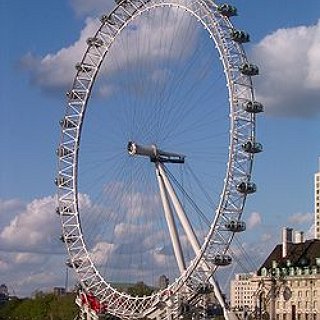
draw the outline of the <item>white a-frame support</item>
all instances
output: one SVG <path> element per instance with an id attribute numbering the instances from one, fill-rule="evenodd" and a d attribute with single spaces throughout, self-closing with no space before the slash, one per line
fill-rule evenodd
<path id="1" fill-rule="evenodd" d="M 129 141 L 127 147 L 128 153 L 132 156 L 142 156 L 150 158 L 151 162 L 155 163 L 157 179 L 159 186 L 161 199 L 163 206 L 166 220 L 168 225 L 170 236 L 173 246 L 174 252 L 180 273 L 183 274 L 186 269 L 182 248 L 169 199 L 170 199 L 178 218 L 196 256 L 201 253 L 201 247 L 199 242 L 188 218 L 165 172 L 164 163 L 178 163 L 182 164 L 185 160 L 185 156 L 180 154 L 165 151 L 158 149 L 156 145 L 145 146 L 137 144 L 133 141 Z M 213 286 L 216 297 L 224 311 L 225 320 L 230 320 L 225 303 L 219 288 L 216 282 L 212 276 L 210 267 L 208 263 L 205 259 L 201 259 L 200 266 L 203 272 L 207 274 L 211 285 Z"/>
<path id="2" fill-rule="evenodd" d="M 159 185 L 161 198 L 163 205 L 171 239 L 173 244 L 174 252 L 180 272 L 185 271 L 185 262 L 183 258 L 183 254 L 177 230 L 168 198 L 169 196 L 177 215 L 189 241 L 196 256 L 201 252 L 201 247 L 199 242 L 187 216 L 165 172 L 164 165 L 160 162 L 156 162 L 156 172 Z M 226 320 L 230 319 L 228 314 L 226 305 L 219 287 L 216 282 L 215 279 L 208 274 L 210 284 L 213 286 L 215 295 L 224 311 L 224 316 Z M 206 273 L 210 273 L 210 268 L 205 260 L 202 260 L 201 265 L 201 269 Z"/>
<path id="3" fill-rule="evenodd" d="M 182 275 L 186 268 L 180 241 L 178 234 L 177 228 L 175 223 L 173 215 L 169 201 L 168 196 L 163 180 L 163 178 L 159 171 L 159 166 L 162 164 L 156 163 L 156 171 L 160 192 L 161 200 L 163 205 L 164 211 L 165 216 L 169 231 L 170 236 L 172 243 L 174 252 L 177 262 L 179 270 Z"/>

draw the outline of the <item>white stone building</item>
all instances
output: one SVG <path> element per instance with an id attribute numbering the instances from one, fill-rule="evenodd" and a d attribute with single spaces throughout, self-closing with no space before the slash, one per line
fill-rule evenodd
<path id="1" fill-rule="evenodd" d="M 243 307 L 249 310 L 254 310 L 255 306 L 255 294 L 258 288 L 258 282 L 252 280 L 257 276 L 253 273 L 242 273 L 240 274 L 236 274 L 234 279 L 231 281 L 230 290 L 230 304 L 233 309 L 242 311 Z"/>
<path id="2" fill-rule="evenodd" d="M 292 235 L 292 229 L 286 228 L 283 234 L 283 243 L 277 245 L 259 269 L 256 274 L 239 275 L 232 281 L 231 288 L 231 307 L 237 310 L 244 309 L 248 306 L 248 318 L 255 319 L 286 320 L 320 320 L 320 240 L 316 239 L 304 241 L 302 232 L 296 233 L 296 239 L 299 242 L 293 242 Z"/>

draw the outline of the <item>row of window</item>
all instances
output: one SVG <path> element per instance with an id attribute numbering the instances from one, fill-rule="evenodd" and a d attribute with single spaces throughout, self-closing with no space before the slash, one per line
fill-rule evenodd
<path id="1" fill-rule="evenodd" d="M 317 318 L 317 314 L 316 313 L 310 314 L 307 313 L 305 314 L 298 313 L 296 316 L 296 319 L 299 320 L 315 320 L 320 319 L 320 318 Z M 277 314 L 276 316 L 276 320 L 289 320 L 293 319 L 291 314 Z"/>
<path id="2" fill-rule="evenodd" d="M 285 309 L 290 308 L 294 305 L 299 309 L 309 309 L 311 308 L 316 309 L 318 304 L 316 300 L 312 301 L 297 301 L 297 303 L 295 302 L 288 302 L 284 301 L 284 302 L 277 301 L 277 309 L 281 309 L 279 308 Z"/>

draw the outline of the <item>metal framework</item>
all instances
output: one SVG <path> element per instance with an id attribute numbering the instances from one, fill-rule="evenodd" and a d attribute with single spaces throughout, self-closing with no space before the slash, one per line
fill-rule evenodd
<path id="1" fill-rule="evenodd" d="M 250 182 L 253 156 L 263 148 L 255 140 L 255 123 L 256 113 L 263 111 L 263 107 L 254 98 L 251 76 L 257 74 L 257 68 L 249 63 L 242 46 L 248 39 L 244 33 L 236 32 L 230 21 L 232 10 L 228 7 L 222 8 L 213 2 L 206 0 L 122 0 L 110 14 L 101 17 L 101 25 L 94 36 L 87 41 L 88 46 L 81 62 L 76 65 L 77 72 L 71 89 L 68 93 L 68 102 L 64 117 L 60 123 L 62 132 L 60 145 L 57 151 L 59 159 L 59 171 L 56 179 L 59 205 L 56 211 L 60 216 L 64 241 L 69 255 L 68 263 L 75 271 L 84 291 L 95 298 L 99 303 L 100 309 L 123 319 L 156 318 L 175 318 L 181 315 L 182 300 L 194 305 L 201 303 L 199 299 L 195 299 L 203 285 L 208 284 L 212 286 L 225 311 L 225 318 L 230 317 L 213 276 L 218 267 L 230 264 L 231 258 L 227 253 L 234 234 L 245 230 L 245 224 L 241 219 L 242 212 L 247 194 L 255 192 L 255 185 Z M 129 153 L 148 157 L 155 163 L 155 172 L 159 187 L 159 191 L 177 262 L 181 276 L 166 289 L 145 297 L 132 297 L 113 288 L 101 275 L 94 264 L 89 254 L 84 241 L 79 216 L 79 208 L 77 187 L 78 183 L 78 154 L 80 146 L 81 131 L 88 100 L 90 96 L 92 87 L 101 65 L 118 35 L 125 29 L 127 25 L 142 13 L 158 7 L 175 7 L 183 9 L 195 17 L 208 32 L 218 51 L 224 71 L 229 94 L 230 121 L 229 156 L 223 189 L 221 193 L 219 204 L 204 243 L 199 242 L 173 188 L 166 172 L 166 162 L 184 162 L 184 156 L 158 150 L 155 146 L 143 147 L 132 142 L 128 146 Z M 175 211 L 195 253 L 195 258 L 186 266 L 173 217 Z M 140 150 L 133 152 L 133 147 Z"/>

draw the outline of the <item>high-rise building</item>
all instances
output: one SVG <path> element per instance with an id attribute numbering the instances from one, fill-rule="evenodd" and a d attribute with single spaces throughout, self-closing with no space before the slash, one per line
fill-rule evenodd
<path id="1" fill-rule="evenodd" d="M 315 213 L 315 239 L 319 239 L 320 241 L 320 158 L 319 161 L 319 170 L 316 174 L 315 172 L 314 184 L 314 188 L 315 192 L 314 193 Z"/>
<path id="2" fill-rule="evenodd" d="M 159 278 L 158 283 L 158 285 L 161 290 L 166 288 L 169 284 L 169 280 L 165 275 L 161 275 Z"/>

